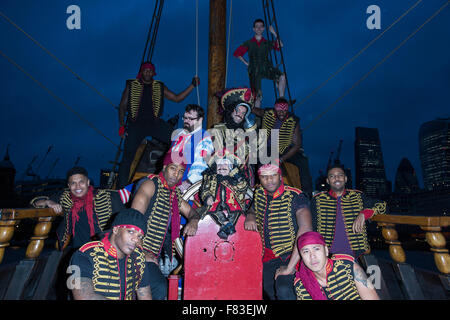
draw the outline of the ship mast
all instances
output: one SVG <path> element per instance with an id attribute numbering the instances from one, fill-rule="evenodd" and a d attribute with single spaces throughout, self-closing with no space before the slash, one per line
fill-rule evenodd
<path id="1" fill-rule="evenodd" d="M 210 128 L 214 125 L 222 121 L 222 116 L 218 113 L 219 105 L 219 101 L 215 96 L 216 93 L 223 90 L 225 85 L 226 69 L 226 0 L 210 0 L 209 31 L 209 47 L 208 70 L 208 100 L 207 123 L 207 128 Z"/>

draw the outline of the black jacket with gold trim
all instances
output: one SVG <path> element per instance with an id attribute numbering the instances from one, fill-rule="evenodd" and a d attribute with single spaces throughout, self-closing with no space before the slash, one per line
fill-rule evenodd
<path id="1" fill-rule="evenodd" d="M 279 131 L 279 150 L 280 156 L 287 152 L 289 148 L 293 143 L 294 130 L 299 123 L 299 119 L 295 115 L 290 113 L 287 117 L 283 122 Z M 262 121 L 262 129 L 268 130 L 267 134 L 270 135 L 270 130 L 273 129 L 276 121 L 276 117 L 274 109 L 270 109 L 265 112 Z"/>
<path id="2" fill-rule="evenodd" d="M 150 174 L 139 182 L 139 184 L 149 179 L 152 180 L 155 186 L 155 191 L 153 196 L 151 199 L 146 211 L 145 215 L 148 220 L 146 235 L 143 240 L 143 248 L 147 251 L 151 251 L 155 256 L 159 256 L 165 241 L 170 240 L 170 243 L 176 240 L 174 239 L 170 239 L 171 236 L 169 232 L 168 233 L 170 219 L 172 214 L 172 207 L 171 205 L 173 197 L 177 197 L 176 202 L 177 200 L 179 204 L 181 200 L 181 195 L 177 188 L 170 188 L 161 176 L 161 175 Z"/>
<path id="3" fill-rule="evenodd" d="M 352 226 L 357 217 L 360 213 L 364 213 L 366 220 L 375 215 L 386 213 L 386 202 L 370 198 L 366 196 L 360 191 L 356 190 L 346 189 L 341 197 L 341 202 L 342 212 L 344 219 L 345 228 L 350 244 L 351 248 L 357 257 L 365 252 L 370 250 L 367 235 L 366 227 L 364 226 L 362 233 L 353 233 Z M 333 191 L 331 190 L 327 192 L 322 192 L 314 196 L 311 202 L 311 210 L 313 226 L 313 230 L 321 233 L 330 249 L 334 239 L 336 222 L 337 198 Z"/>
<path id="4" fill-rule="evenodd" d="M 106 227 L 112 214 L 116 213 L 125 208 L 124 204 L 123 204 L 117 191 L 105 189 L 94 189 L 93 194 L 94 210 L 101 232 Z M 58 227 L 56 231 L 58 239 L 59 248 L 65 248 L 71 239 L 72 233 L 72 224 L 71 211 L 73 204 L 70 191 L 67 189 L 51 197 L 52 200 L 60 204 L 63 208 L 64 215 L 63 220 Z"/>
<path id="5" fill-rule="evenodd" d="M 137 79 L 132 80 L 128 80 L 127 84 L 129 88 L 128 109 L 128 113 L 131 121 L 136 121 L 141 107 L 141 102 L 144 89 L 143 83 Z M 159 118 L 163 114 L 164 100 L 164 85 L 161 81 L 153 80 L 152 83 L 152 101 L 153 113 L 154 117 Z"/>
<path id="6" fill-rule="evenodd" d="M 352 261 L 345 259 L 339 259 L 335 257 L 330 258 L 332 259 L 328 259 L 327 268 L 327 287 L 322 288 L 328 299 L 333 300 L 361 300 L 361 298 L 356 287 L 354 276 L 353 267 L 354 263 Z M 294 281 L 294 289 L 297 296 L 297 300 L 312 300 L 311 296 L 305 288 L 300 278 L 296 277 Z"/>
<path id="7" fill-rule="evenodd" d="M 148 285 L 141 283 L 146 267 L 145 255 L 142 249 L 138 247 L 126 258 L 126 270 L 122 271 L 125 276 L 121 278 L 117 254 L 117 250 L 111 244 L 109 240 L 109 233 L 100 241 L 89 242 L 83 246 L 73 255 L 71 265 L 75 265 L 79 264 L 81 277 L 88 277 L 92 279 L 94 292 L 112 300 L 131 300 L 135 298 L 135 294 L 139 287 Z M 124 295 L 121 294 L 124 290 Z"/>
<path id="8" fill-rule="evenodd" d="M 309 206 L 308 200 L 301 190 L 282 184 L 270 199 L 265 189 L 261 186 L 257 187 L 254 192 L 253 205 L 253 209 L 256 215 L 256 223 L 261 237 L 263 250 L 263 255 L 267 255 L 266 249 L 270 249 L 276 258 L 284 254 L 290 254 L 294 248 L 294 244 L 299 226 L 297 225 L 296 212 L 303 206 Z"/>

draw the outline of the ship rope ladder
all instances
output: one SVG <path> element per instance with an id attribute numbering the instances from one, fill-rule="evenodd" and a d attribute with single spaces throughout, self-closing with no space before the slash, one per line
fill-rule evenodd
<path id="1" fill-rule="evenodd" d="M 275 8 L 273 0 L 262 0 L 262 5 L 264 13 L 264 22 L 266 29 L 267 39 L 270 41 L 275 41 L 274 37 L 269 31 L 269 27 L 273 26 L 277 36 L 277 41 L 281 41 L 280 39 L 278 25 L 275 12 Z M 288 96 L 288 100 L 292 113 L 293 111 L 293 104 L 296 102 L 292 100 L 290 91 L 289 86 L 286 67 L 284 59 L 283 50 L 281 44 L 279 47 L 279 58 L 275 51 L 269 53 L 269 58 L 271 62 L 275 67 L 282 66 L 282 71 L 284 74 L 286 81 L 286 88 Z M 278 92 L 275 81 L 273 82 L 274 88 L 275 97 L 278 98 Z"/>

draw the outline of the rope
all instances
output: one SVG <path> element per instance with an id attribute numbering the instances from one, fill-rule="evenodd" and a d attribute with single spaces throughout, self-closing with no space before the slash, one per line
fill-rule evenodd
<path id="1" fill-rule="evenodd" d="M 232 0 L 230 0 L 229 20 L 228 30 L 226 56 L 226 60 L 225 79 L 225 88 L 227 88 L 228 70 L 229 56 L 229 52 L 231 36 L 232 15 Z"/>
<path id="2" fill-rule="evenodd" d="M 295 107 L 296 108 L 303 104 L 320 89 L 328 83 L 328 82 L 335 77 L 342 71 L 352 62 L 358 57 L 367 49 L 378 40 L 389 30 L 396 24 L 401 20 L 423 0 L 419 0 L 406 11 L 390 25 L 386 29 L 370 42 L 354 56 L 350 59 L 343 65 L 333 74 L 312 91 L 311 93 L 299 102 Z"/>
<path id="3" fill-rule="evenodd" d="M 116 144 L 99 130 L 93 124 L 83 117 L 71 107 L 68 105 L 60 98 L 44 85 L 36 79 L 19 65 L 2 51 L 0 49 L 0 54 L 5 58 L 12 64 L 26 75 L 37 84 L 42 88 L 56 100 L 59 102 L 70 111 L 73 113 L 80 119 L 93 129 L 99 134 L 107 140 L 116 147 L 118 147 L 118 145 Z"/>
<path id="4" fill-rule="evenodd" d="M 195 61 L 195 76 L 198 77 L 198 37 L 199 39 L 198 32 L 198 25 L 199 15 L 198 11 L 199 7 L 198 0 L 196 0 L 196 28 L 195 26 L 196 34 L 196 38 L 195 36 L 196 44 L 196 51 L 195 56 L 196 54 Z M 201 105 L 200 102 L 199 85 L 196 86 L 197 99 L 198 105 Z"/>
<path id="5" fill-rule="evenodd" d="M 28 37 L 31 40 L 45 52 L 54 59 L 65 68 L 74 75 L 77 79 L 81 81 L 97 94 L 116 109 L 118 109 L 118 107 L 107 98 L 103 95 L 89 83 L 76 73 L 69 67 L 59 59 L 46 48 L 16 24 L 8 17 L 2 12 L 0 10 L 0 15 L 8 22 L 18 30 Z"/>
<path id="6" fill-rule="evenodd" d="M 410 34 L 394 49 L 390 52 L 379 62 L 368 72 L 364 75 L 350 88 L 331 104 L 320 114 L 307 125 L 303 130 L 303 131 L 307 129 L 312 126 L 312 124 L 321 118 L 325 114 L 329 111 L 341 100 L 347 95 L 357 86 L 363 81 L 373 72 L 380 66 L 399 49 L 411 38 L 428 23 L 438 15 L 450 2 L 448 1 L 441 7 L 431 16 L 420 26 Z"/>

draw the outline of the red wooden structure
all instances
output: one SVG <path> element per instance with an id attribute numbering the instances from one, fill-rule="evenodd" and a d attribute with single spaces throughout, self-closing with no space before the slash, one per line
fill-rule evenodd
<path id="1" fill-rule="evenodd" d="M 240 217 L 236 225 L 236 232 L 224 240 L 218 237 L 219 226 L 207 215 L 203 220 L 199 222 L 197 235 L 186 238 L 184 252 L 184 289 L 183 299 L 188 300 L 262 300 L 262 243 L 258 232 L 244 230 L 244 216 Z"/>

